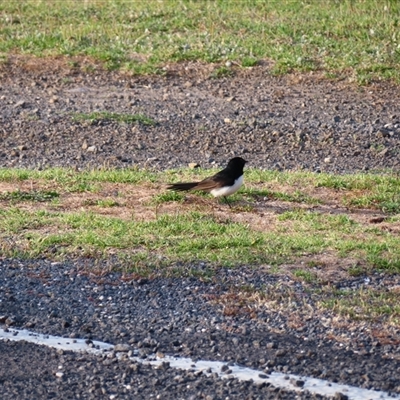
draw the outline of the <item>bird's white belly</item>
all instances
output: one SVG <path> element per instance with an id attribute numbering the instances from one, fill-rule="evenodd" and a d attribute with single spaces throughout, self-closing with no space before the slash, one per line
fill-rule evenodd
<path id="1" fill-rule="evenodd" d="M 236 179 L 233 185 L 219 188 L 211 190 L 210 193 L 215 197 L 227 196 L 232 194 L 239 190 L 243 183 L 243 175 Z"/>

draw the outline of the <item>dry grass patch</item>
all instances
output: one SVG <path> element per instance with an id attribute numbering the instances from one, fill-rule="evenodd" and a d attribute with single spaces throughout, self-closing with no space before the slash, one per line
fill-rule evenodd
<path id="1" fill-rule="evenodd" d="M 324 253 L 302 256 L 298 257 L 295 263 L 285 263 L 280 265 L 277 273 L 282 276 L 289 275 L 296 281 L 308 283 L 318 283 L 324 285 L 331 285 L 349 278 L 349 276 L 362 275 L 366 274 L 370 268 L 367 263 L 360 261 L 360 259 L 349 257 L 340 257 L 336 254 L 332 252 L 322 252 Z"/>
<path id="2" fill-rule="evenodd" d="M 262 231 L 271 229 L 277 222 L 273 212 L 263 213 L 255 208 L 253 212 L 245 211 L 240 211 L 241 204 L 246 204 L 245 202 L 235 205 L 233 211 L 225 204 L 211 197 L 207 198 L 189 194 L 184 197 L 183 203 L 175 202 L 169 202 L 158 204 L 153 202 L 154 198 L 165 189 L 164 185 L 156 184 L 145 184 L 135 185 L 116 183 L 103 183 L 99 184 L 96 192 L 63 192 L 61 186 L 44 181 L 30 181 L 8 182 L 0 182 L 0 194 L 17 192 L 26 193 L 33 193 L 37 191 L 52 190 L 57 191 L 60 195 L 56 202 L 48 203 L 30 201 L 18 201 L 0 200 L 3 207 L 9 207 L 18 203 L 18 208 L 28 211 L 46 210 L 51 211 L 69 212 L 90 211 L 99 215 L 119 218 L 125 220 L 153 221 L 161 214 L 175 215 L 195 211 L 210 212 L 217 219 L 222 222 L 231 221 L 246 224 L 253 229 Z"/>
<path id="3" fill-rule="evenodd" d="M 276 314 L 280 316 L 283 331 L 288 328 L 297 330 L 301 333 L 308 320 L 318 321 L 324 329 L 324 338 L 342 345 L 350 345 L 353 349 L 362 351 L 365 343 L 358 343 L 354 341 L 354 335 L 370 339 L 380 345 L 398 345 L 400 338 L 398 331 L 400 324 L 400 310 L 399 306 L 400 294 L 399 285 L 387 278 L 387 288 L 371 287 L 362 287 L 351 289 L 339 290 L 332 286 L 325 286 L 321 291 L 321 286 L 315 284 L 299 286 L 295 280 L 282 279 L 259 288 L 234 286 L 227 292 L 218 295 L 212 294 L 205 296 L 207 300 L 218 308 L 223 315 L 230 316 L 246 316 L 258 320 L 258 323 L 268 325 L 269 318 L 276 318 Z"/>

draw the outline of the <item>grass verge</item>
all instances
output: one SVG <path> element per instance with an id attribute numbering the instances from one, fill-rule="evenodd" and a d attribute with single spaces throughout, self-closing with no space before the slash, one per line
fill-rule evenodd
<path id="1" fill-rule="evenodd" d="M 396 191 L 399 186 L 399 178 L 393 174 L 364 174 L 339 176 L 306 172 L 286 172 L 245 170 L 246 186 L 231 198 L 232 209 L 206 195 L 176 193 L 165 189 L 165 184 L 182 180 L 196 180 L 210 174 L 210 170 L 174 170 L 156 173 L 140 169 L 75 171 L 64 169 L 33 170 L 13 169 L 0 169 L 0 257 L 45 257 L 57 260 L 78 257 L 113 257 L 124 272 L 146 275 L 155 273 L 191 274 L 187 268 L 180 270 L 176 265 L 204 262 L 210 267 L 204 273 L 209 279 L 212 269 L 220 266 L 237 267 L 249 265 L 255 268 L 267 268 L 269 273 L 286 274 L 307 288 L 305 293 L 319 310 L 329 310 L 349 318 L 375 321 L 384 320 L 396 324 L 399 319 L 398 300 L 398 289 L 336 289 L 336 283 L 365 277 L 379 271 L 382 276 L 390 277 L 400 272 L 400 200 Z M 218 300 L 224 307 L 224 313 L 231 315 L 244 311 L 256 314 L 255 304 L 272 307 L 296 301 L 304 312 L 295 289 L 278 287 L 264 291 L 248 291 L 241 297 L 240 291 Z"/>
<path id="2" fill-rule="evenodd" d="M 37 256 L 43 254 L 55 256 L 125 253 L 144 260 L 157 258 L 167 261 L 206 261 L 216 265 L 267 264 L 278 265 L 305 255 L 317 255 L 332 251 L 340 259 L 351 258 L 363 263 L 363 271 L 378 269 L 395 272 L 400 271 L 400 241 L 398 236 L 400 200 L 397 190 L 399 179 L 391 174 L 383 175 L 349 175 L 340 177 L 326 174 L 294 173 L 248 170 L 246 176 L 247 186 L 230 198 L 234 208 L 231 212 L 226 205 L 204 195 L 175 193 L 164 189 L 164 183 L 180 180 L 201 179 L 211 171 L 178 170 L 156 173 L 143 170 L 98 170 L 75 172 L 65 169 L 51 169 L 43 171 L 0 169 L 0 201 L 2 202 L 0 236 L 7 238 L 1 247 L 1 255 Z M 382 216 L 376 220 L 371 217 L 373 210 Z M 298 276 L 308 276 L 306 272 L 298 272 Z M 348 271 L 354 275 L 356 268 Z M 390 210 L 385 206 L 392 203 Z"/>
<path id="3" fill-rule="evenodd" d="M 274 61 L 273 72 L 279 74 L 295 71 L 303 72 L 313 70 L 323 71 L 330 79 L 349 72 L 356 81 L 363 84 L 378 78 L 400 80 L 400 63 L 398 19 L 400 5 L 397 1 L 353 0 L 306 1 L 292 0 L 262 2 L 257 0 L 229 2 L 165 1 L 161 3 L 155 0 L 133 2 L 128 0 L 106 1 L 88 0 L 84 2 L 68 1 L 45 2 L 37 0 L 9 1 L 1 0 L 0 5 L 0 52 L 4 55 L 15 53 L 32 54 L 38 56 L 88 56 L 100 61 L 110 69 L 120 68 L 139 73 L 162 73 L 166 63 L 196 60 L 215 63 L 230 61 L 242 67 L 255 66 L 259 60 L 268 59 Z M 230 75 L 229 67 L 221 67 L 215 73 L 216 77 Z"/>

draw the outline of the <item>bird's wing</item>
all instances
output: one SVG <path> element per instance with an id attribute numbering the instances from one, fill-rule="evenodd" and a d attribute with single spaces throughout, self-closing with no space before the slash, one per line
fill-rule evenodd
<path id="1" fill-rule="evenodd" d="M 194 189 L 196 190 L 200 190 L 209 191 L 213 189 L 222 187 L 227 186 L 231 186 L 234 184 L 235 180 L 228 174 L 223 170 L 212 176 L 207 178 L 198 183 Z"/>
<path id="2" fill-rule="evenodd" d="M 183 182 L 181 183 L 177 183 L 168 185 L 167 188 L 167 189 L 177 191 L 186 191 L 194 189 L 198 183 L 199 182 Z"/>

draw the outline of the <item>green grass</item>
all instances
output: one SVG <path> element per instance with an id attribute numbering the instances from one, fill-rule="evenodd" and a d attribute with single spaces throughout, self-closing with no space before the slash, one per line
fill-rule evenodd
<path id="1" fill-rule="evenodd" d="M 292 203 L 289 209 L 276 214 L 276 226 L 261 233 L 250 226 L 223 219 L 203 209 L 216 206 L 215 202 L 196 204 L 197 213 L 192 213 L 189 206 L 182 205 L 176 215 L 160 214 L 157 208 L 164 203 L 182 202 L 186 195 L 166 190 L 159 193 L 145 206 L 156 215 L 156 221 L 134 221 L 86 212 L 31 211 L 15 208 L 21 201 L 50 201 L 56 199 L 59 205 L 65 193 L 101 192 L 102 184 L 109 183 L 136 185 L 155 185 L 158 189 L 165 183 L 188 179 L 200 179 L 209 174 L 211 170 L 191 169 L 167 171 L 158 173 L 136 169 L 112 170 L 103 169 L 79 172 L 56 168 L 43 171 L 11 169 L 0 169 L 0 182 L 35 182 L 36 189 L 41 181 L 46 188 L 29 191 L 17 190 L 0 194 L 0 200 L 10 202 L 9 206 L 1 210 L 0 236 L 4 238 L 10 235 L 18 238 L 11 251 L 31 256 L 47 253 L 58 243 L 61 254 L 75 254 L 78 249 L 86 254 L 105 253 L 117 250 L 124 254 L 147 254 L 150 260 L 157 253 L 169 261 L 184 260 L 189 261 L 202 260 L 221 265 L 264 264 L 278 265 L 284 262 L 292 261 L 301 256 L 332 252 L 343 259 L 349 257 L 367 266 L 366 271 L 375 269 L 393 272 L 400 272 L 400 238 L 388 230 L 382 230 L 378 225 L 357 222 L 350 213 L 329 213 L 301 207 L 305 204 L 323 204 L 322 200 L 306 195 L 307 190 L 317 190 L 322 187 L 342 195 L 342 201 L 355 208 L 354 201 L 380 195 L 379 200 L 365 203 L 368 207 L 378 208 L 392 199 L 399 186 L 399 179 L 391 174 L 365 174 L 337 176 L 327 174 L 295 173 L 247 170 L 246 177 L 249 187 L 244 188 L 232 197 L 233 213 L 258 213 L 255 204 L 263 204 L 268 209 L 268 197 Z M 98 199 L 82 199 L 82 205 L 108 208 L 121 206 L 118 198 L 110 196 Z M 262 189 L 267 185 L 280 186 L 302 187 L 302 192 L 295 188 L 292 194 L 285 191 Z M 398 217 L 394 215 L 385 219 L 385 224 L 398 223 Z M 5 244 L 1 251 L 3 255 L 9 254 L 10 248 Z M 360 273 L 357 268 L 348 272 L 354 276 Z M 42 227 L 51 233 L 34 232 Z M 347 201 L 350 195 L 352 202 Z"/>
<path id="2" fill-rule="evenodd" d="M 318 174 L 307 172 L 288 172 L 268 171 L 250 170 L 246 176 L 246 180 L 254 183 L 263 182 L 268 182 L 291 185 L 294 188 L 301 188 L 290 194 L 286 193 L 274 193 L 264 189 L 259 194 L 283 200 L 291 201 L 304 202 L 310 204 L 319 204 L 318 200 L 305 194 L 304 187 L 309 187 L 334 189 L 343 195 L 342 205 L 358 208 L 370 208 L 379 209 L 385 212 L 394 213 L 400 213 L 400 176 L 396 173 L 387 172 L 383 173 L 362 173 L 341 175 L 329 174 L 326 173 Z M 257 189 L 252 193 L 257 194 Z"/>
<path id="3" fill-rule="evenodd" d="M 357 208 L 371 208 L 394 214 L 400 213 L 400 176 L 393 173 L 362 173 L 342 175 L 327 174 L 325 173 L 264 171 L 253 169 L 246 169 L 246 186 L 242 188 L 238 195 L 232 196 L 233 201 L 240 199 L 244 196 L 251 199 L 263 198 L 315 205 L 322 204 L 321 200 L 306 193 L 305 188 L 325 188 L 332 189 L 342 194 L 342 205 Z M 53 168 L 42 171 L 0 168 L 0 181 L 21 181 L 35 179 L 42 179 L 62 185 L 65 190 L 73 192 L 96 191 L 102 182 L 123 183 L 135 184 L 149 182 L 171 183 L 180 181 L 201 180 L 214 171 L 203 169 L 182 169 L 170 170 L 158 173 L 135 168 L 119 170 L 105 169 L 89 170 L 78 172 L 72 170 L 57 168 Z M 159 199 L 155 199 L 158 203 L 182 200 L 182 196 L 172 192 L 160 194 Z M 274 185 L 286 185 L 292 187 L 292 192 L 273 190 L 265 187 L 261 188 L 255 186 L 267 183 Z"/>
<path id="4" fill-rule="evenodd" d="M 220 78 L 232 75 L 232 71 L 229 67 L 223 66 L 221 66 L 213 71 L 211 75 L 214 78 Z"/>
<path id="5" fill-rule="evenodd" d="M 244 188 L 243 193 L 249 197 L 258 198 L 266 198 L 270 200 L 279 200 L 283 201 L 300 203 L 313 204 L 321 204 L 320 200 L 307 195 L 303 193 L 299 190 L 297 190 L 293 193 L 281 192 L 264 189 Z"/>
<path id="6" fill-rule="evenodd" d="M 57 245 L 59 254 L 83 254 L 87 255 L 106 254 L 108 250 L 125 250 L 128 255 L 132 251 L 146 255 L 147 261 L 152 261 L 158 254 L 169 261 L 186 261 L 203 260 L 222 265 L 236 265 L 240 263 L 253 263 L 267 259 L 267 255 L 257 249 L 263 242 L 263 237 L 242 224 L 230 223 L 222 224 L 211 216 L 193 212 L 184 215 L 174 216 L 163 215 L 154 221 L 126 221 L 116 218 L 101 216 L 91 213 L 30 212 L 14 208 L 0 211 L 3 224 L 0 233 L 19 235 L 24 244 L 18 250 L 18 245 L 13 246 L 12 253 L 19 252 L 19 256 L 32 257 L 53 253 L 53 247 Z M 46 234 L 34 232 L 43 227 L 57 232 Z M 6 252 L 4 243 L 0 250 L 0 255 Z"/>
<path id="7" fill-rule="evenodd" d="M 347 290 L 328 292 L 326 297 L 320 301 L 321 305 L 332 310 L 337 313 L 355 320 L 369 320 L 377 322 L 388 318 L 398 325 L 400 318 L 400 308 L 399 304 L 400 296 L 399 292 L 382 291 L 377 289 L 362 288 L 355 290 Z"/>
<path id="8" fill-rule="evenodd" d="M 389 233 L 375 231 L 355 223 L 346 216 L 330 216 L 309 212 L 288 212 L 280 215 L 279 220 L 286 223 L 269 232 L 259 232 L 244 224 L 236 223 L 228 220 L 222 221 L 216 217 L 199 212 L 188 212 L 172 216 L 162 214 L 154 221 L 129 221 L 88 212 L 63 212 L 25 211 L 15 208 L 0 210 L 0 215 L 3 222 L 0 232 L 0 236 L 8 237 L 12 235 L 18 237 L 21 255 L 32 257 L 49 253 L 49 247 L 59 243 L 62 254 L 75 254 L 78 248 L 87 255 L 119 250 L 128 254 L 133 251 L 145 254 L 151 259 L 157 254 L 161 255 L 170 262 L 179 260 L 188 261 L 203 260 L 214 264 L 235 266 L 243 264 L 259 265 L 264 263 L 277 264 L 287 262 L 305 254 L 311 255 L 333 250 L 341 257 L 349 257 L 366 261 L 370 269 L 386 270 L 400 273 L 400 238 Z M 9 256 L 7 248 L 1 248 L 0 254 Z M 51 233 L 35 232 L 38 228 L 45 228 Z M 12 251 L 18 251 L 19 244 L 14 244 Z"/>
<path id="9" fill-rule="evenodd" d="M 349 275 L 353 277 L 357 277 L 361 276 L 365 274 L 365 269 L 358 265 L 351 266 L 348 270 Z"/>
<path id="10" fill-rule="evenodd" d="M 342 257 L 349 257 L 361 260 L 367 261 L 368 265 L 374 269 L 400 272 L 400 238 L 384 231 L 357 223 L 346 215 L 328 215 L 317 212 L 312 212 L 301 210 L 284 212 L 277 218 L 281 221 L 290 221 L 290 237 L 282 239 L 282 246 L 290 244 L 292 253 L 298 255 L 304 254 L 320 253 L 333 250 Z M 279 231 L 283 233 L 289 232 L 285 224 Z"/>
<path id="11" fill-rule="evenodd" d="M 166 203 L 171 202 L 183 202 L 185 195 L 182 193 L 174 191 L 166 191 L 164 192 L 159 194 L 153 197 L 153 203 L 158 204 Z"/>
<path id="12" fill-rule="evenodd" d="M 344 204 L 361 208 L 378 208 L 385 212 L 396 213 L 400 212 L 400 191 L 398 190 L 400 183 L 400 178 L 397 174 L 392 176 L 373 174 L 355 175 L 345 176 L 323 175 L 318 181 L 317 186 L 320 187 L 334 188 L 340 190 L 356 191 L 356 190 L 365 192 L 360 196 L 345 199 Z"/>
<path id="13" fill-rule="evenodd" d="M 144 125 L 155 125 L 156 123 L 154 120 L 142 114 L 125 114 L 106 112 L 93 112 L 88 114 L 84 113 L 77 113 L 73 115 L 73 119 L 78 122 L 87 121 L 94 124 L 100 121 L 115 121 L 121 123 L 125 123 L 129 124 L 133 123 L 138 122 Z"/>
<path id="14" fill-rule="evenodd" d="M 52 191 L 41 190 L 37 191 L 36 190 L 28 191 L 23 191 L 18 190 L 10 192 L 0 193 L 0 200 L 4 200 L 13 202 L 28 201 L 45 202 L 51 201 L 59 197 L 59 193 Z"/>
<path id="15" fill-rule="evenodd" d="M 298 288 L 278 283 L 252 293 L 239 292 L 237 296 L 232 298 L 231 308 L 242 303 L 249 308 L 254 308 L 257 312 L 263 303 L 269 310 L 273 309 L 284 313 L 294 320 L 302 321 L 306 314 L 316 319 L 319 310 L 326 316 L 327 309 L 335 316 L 334 321 L 328 323 L 333 327 L 337 327 L 337 323 L 342 324 L 342 328 L 356 321 L 365 321 L 380 324 L 381 334 L 385 337 L 386 327 L 391 326 L 398 327 L 400 322 L 400 308 L 399 304 L 400 294 L 399 290 L 390 290 L 378 287 L 365 287 L 350 289 L 336 289 L 335 286 L 319 284 L 311 272 L 300 270 L 295 270 L 294 275 L 303 282 L 305 290 L 299 295 Z M 256 299 L 249 299 L 251 295 Z"/>
<path id="16" fill-rule="evenodd" d="M 108 169 L 86 170 L 81 172 L 77 172 L 71 169 L 61 168 L 53 168 L 41 171 L 35 170 L 16 169 L 0 168 L 0 181 L 7 182 L 29 181 L 30 180 L 42 179 L 47 182 L 51 182 L 62 187 L 66 191 L 73 192 L 98 191 L 99 184 L 105 182 L 131 184 L 136 184 L 148 182 L 155 182 L 159 179 L 158 174 L 150 171 L 140 170 L 136 168 L 117 170 Z"/>
<path id="17" fill-rule="evenodd" d="M 0 0 L 0 51 L 5 59 L 11 53 L 31 54 L 42 57 L 50 55 L 75 56 L 88 56 L 103 63 L 107 68 L 114 69 L 118 68 L 140 73 L 164 73 L 163 68 L 167 63 L 194 60 L 217 63 L 230 60 L 243 67 L 253 66 L 263 59 L 274 60 L 273 73 L 280 74 L 296 71 L 322 70 L 329 77 L 337 77 L 344 73 L 349 74 L 359 83 L 364 84 L 378 78 L 399 80 L 400 52 L 398 48 L 400 4 L 396 1 L 354 0 L 309 0 L 305 2 L 298 0 L 266 1 L 251 0 L 230 2 L 166 1 L 161 2 L 154 0 L 133 2 L 126 0 L 94 1 L 46 1 L 32 0 L 12 1 Z"/>
<path id="18" fill-rule="evenodd" d="M 97 199 L 99 200 L 86 199 L 83 203 L 84 206 L 97 206 L 105 208 L 116 207 L 118 207 L 120 204 L 114 200 L 112 199 Z"/>
<path id="19" fill-rule="evenodd" d="M 293 273 L 294 276 L 305 282 L 310 283 L 315 282 L 316 280 L 315 274 L 307 270 L 300 269 L 296 269 Z"/>

